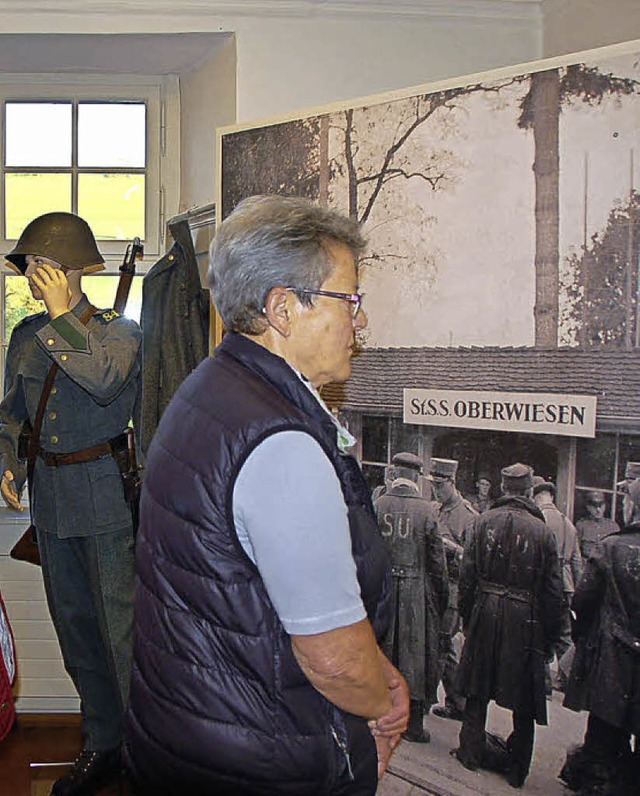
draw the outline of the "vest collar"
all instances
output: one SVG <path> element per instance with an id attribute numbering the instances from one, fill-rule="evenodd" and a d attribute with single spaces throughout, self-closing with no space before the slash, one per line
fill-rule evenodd
<path id="1" fill-rule="evenodd" d="M 245 336 L 234 332 L 227 332 L 214 355 L 226 355 L 234 359 L 275 388 L 293 404 L 305 413 L 315 419 L 334 445 L 336 444 L 336 426 L 332 418 L 322 406 L 285 359 L 268 351 L 265 347 Z"/>

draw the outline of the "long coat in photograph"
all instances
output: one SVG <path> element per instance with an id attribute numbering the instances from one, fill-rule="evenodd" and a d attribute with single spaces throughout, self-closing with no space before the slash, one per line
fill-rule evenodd
<path id="1" fill-rule="evenodd" d="M 437 527 L 437 513 L 434 505 L 420 496 L 415 485 L 408 482 L 394 485 L 389 492 L 381 496 L 376 503 L 378 525 L 392 562 L 394 601 L 393 620 L 383 646 L 385 652 L 407 680 L 412 699 L 433 704 L 437 699 L 438 673 L 437 669 L 440 625 L 448 600 L 448 583 L 443 542 Z"/>
<path id="2" fill-rule="evenodd" d="M 547 722 L 544 673 L 544 658 L 559 637 L 563 614 L 566 610 L 556 542 L 552 532 L 544 523 L 541 512 L 530 499 L 517 496 L 507 496 L 495 501 L 493 508 L 478 517 L 475 531 L 467 541 L 464 552 L 460 585 L 460 609 L 466 638 L 457 675 L 461 693 L 487 701 L 494 700 L 500 706 L 532 715 L 540 725 Z"/>
<path id="3" fill-rule="evenodd" d="M 574 632 L 576 639 L 576 651 L 563 706 L 576 710 L 587 710 L 606 722 L 636 735 L 640 735 L 640 526 L 635 525 L 604 539 L 594 550 L 587 560 L 583 576 L 577 588 L 572 605 L 577 617 Z"/>

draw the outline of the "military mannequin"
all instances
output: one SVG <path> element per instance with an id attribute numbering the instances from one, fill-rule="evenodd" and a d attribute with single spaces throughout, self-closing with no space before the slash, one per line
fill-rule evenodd
<path id="1" fill-rule="evenodd" d="M 464 708 L 464 698 L 459 693 L 456 686 L 456 672 L 459 656 L 453 639 L 460 630 L 460 619 L 458 605 L 458 592 L 460 569 L 465 541 L 472 531 L 477 515 L 470 503 L 457 490 L 455 480 L 459 461 L 450 459 L 431 458 L 428 478 L 431 482 L 438 507 L 438 527 L 444 542 L 449 582 L 448 607 L 441 627 L 441 644 L 439 669 L 445 692 L 445 704 L 432 709 L 435 716 L 456 720 L 462 720 Z"/>
<path id="2" fill-rule="evenodd" d="M 133 587 L 133 521 L 113 449 L 131 419 L 140 371 L 139 354 L 141 334 L 137 324 L 113 311 L 95 310 L 80 287 L 83 271 L 99 269 L 103 261 L 90 228 L 82 218 L 69 213 L 48 213 L 29 223 L 7 259 L 13 270 L 27 277 L 33 297 L 43 301 L 47 311 L 25 318 L 13 331 L 7 352 L 4 399 L 0 405 L 1 494 L 9 507 L 21 511 L 20 498 L 26 479 L 25 465 L 18 457 L 18 435 L 25 420 L 33 425 L 46 378 L 54 362 L 58 367 L 43 415 L 34 467 L 31 516 L 35 525 L 47 600 L 67 670 L 80 696 L 85 747 L 70 772 L 54 784 L 51 796 L 74 796 L 92 794 L 119 775 L 122 720 L 127 699 L 130 672 Z"/>
<path id="3" fill-rule="evenodd" d="M 577 586 L 572 605 L 576 618 L 573 628 L 576 650 L 563 705 L 575 711 L 585 710 L 589 712 L 583 746 L 569 753 L 560 777 L 581 796 L 631 796 L 638 793 L 640 774 L 640 752 L 637 744 L 640 733 L 640 462 L 627 462 L 625 478 L 617 487 L 623 494 L 623 528 L 617 533 L 609 535 L 595 546 L 586 563 L 582 579 Z M 630 743 L 635 735 L 635 747 Z"/>
<path id="4" fill-rule="evenodd" d="M 434 505 L 420 496 L 418 483 L 423 467 L 422 459 L 412 453 L 402 452 L 394 455 L 392 461 L 395 477 L 388 492 L 378 498 L 376 508 L 378 526 L 391 558 L 395 608 L 391 627 L 385 640 L 384 652 L 404 676 L 408 684 L 411 698 L 409 726 L 404 736 L 406 740 L 424 743 L 430 741 L 430 736 L 423 726 L 424 714 L 435 701 L 438 682 L 438 665 L 440 624 L 447 605 L 448 586 L 443 544 L 437 528 L 437 515 Z"/>

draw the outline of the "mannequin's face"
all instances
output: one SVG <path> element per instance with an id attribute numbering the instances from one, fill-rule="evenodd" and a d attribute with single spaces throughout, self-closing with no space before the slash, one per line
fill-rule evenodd
<path id="1" fill-rule="evenodd" d="M 34 284 L 33 279 L 34 275 L 42 265 L 48 265 L 56 270 L 66 270 L 62 265 L 49 258 L 36 255 L 25 255 L 26 264 L 25 275 L 28 281 L 33 298 L 37 300 L 42 300 L 43 298 L 41 291 L 38 286 Z"/>

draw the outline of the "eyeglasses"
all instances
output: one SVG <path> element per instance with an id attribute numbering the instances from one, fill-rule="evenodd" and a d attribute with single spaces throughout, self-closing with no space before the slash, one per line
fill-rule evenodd
<path id="1" fill-rule="evenodd" d="M 352 314 L 354 318 L 357 316 L 364 298 L 364 294 L 356 293 L 346 293 L 330 291 L 288 287 L 287 289 L 298 294 L 316 295 L 340 299 L 351 303 L 352 307 Z"/>

